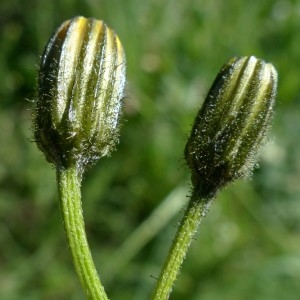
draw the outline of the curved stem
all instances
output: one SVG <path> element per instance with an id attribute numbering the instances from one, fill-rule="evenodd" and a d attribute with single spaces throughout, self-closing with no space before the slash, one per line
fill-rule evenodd
<path id="1" fill-rule="evenodd" d="M 80 187 L 81 185 L 81 174 L 75 166 L 66 169 L 58 168 L 57 171 L 57 180 L 60 200 L 60 204 L 64 226 L 65 231 L 72 256 L 74 265 L 82 286 L 89 299 L 96 300 L 106 300 L 108 299 L 100 280 L 96 270 L 88 244 L 86 236 L 83 216 L 82 212 L 81 195 Z"/>
<path id="2" fill-rule="evenodd" d="M 198 226 L 201 221 L 205 216 L 209 206 L 211 202 L 211 200 L 198 199 L 194 196 L 192 196 L 181 222 L 168 254 L 167 258 L 162 269 L 159 277 L 157 281 L 156 286 L 152 295 L 152 300 L 164 300 L 168 299 L 175 281 L 187 252 L 190 244 L 197 230 Z"/>

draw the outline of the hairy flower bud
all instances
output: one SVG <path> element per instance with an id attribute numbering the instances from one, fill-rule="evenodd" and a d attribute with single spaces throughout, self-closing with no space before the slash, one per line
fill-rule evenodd
<path id="1" fill-rule="evenodd" d="M 121 44 L 116 34 L 101 21 L 92 18 L 76 17 L 63 23 L 52 36 L 45 49 L 40 66 L 38 82 L 38 96 L 34 123 L 35 137 L 38 146 L 45 154 L 48 161 L 62 167 L 67 167 L 75 164 L 83 167 L 94 162 L 99 158 L 108 154 L 113 150 L 118 139 L 118 126 L 125 83 L 125 55 Z"/>
<path id="2" fill-rule="evenodd" d="M 188 141 L 185 150 L 186 161 L 192 173 L 192 181 L 196 194 L 202 198 L 212 198 L 220 188 L 232 181 L 239 178 L 244 178 L 250 175 L 257 161 L 257 154 L 265 140 L 268 127 L 272 118 L 277 86 L 277 73 L 273 66 L 252 56 L 251 57 L 235 58 L 231 59 L 222 67 L 213 84 L 207 96 L 203 105 L 196 118 Z"/>

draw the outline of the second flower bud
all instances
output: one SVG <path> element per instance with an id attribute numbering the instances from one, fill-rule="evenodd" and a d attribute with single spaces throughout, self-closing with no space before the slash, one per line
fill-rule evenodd
<path id="1" fill-rule="evenodd" d="M 201 198 L 212 198 L 220 188 L 233 180 L 249 176 L 257 160 L 257 155 L 266 137 L 266 133 L 271 121 L 277 86 L 277 73 L 272 65 L 254 57 L 250 57 L 234 58 L 230 60 L 222 67 L 213 84 L 207 96 L 203 105 L 196 118 L 188 141 L 185 150 L 186 161 L 192 173 L 192 180 L 196 194 Z"/>

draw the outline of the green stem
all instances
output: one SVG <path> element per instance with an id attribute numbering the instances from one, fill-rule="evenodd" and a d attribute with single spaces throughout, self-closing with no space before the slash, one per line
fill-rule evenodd
<path id="1" fill-rule="evenodd" d="M 94 264 L 87 240 L 82 210 L 80 185 L 81 187 L 81 174 L 75 166 L 66 169 L 58 168 L 57 171 L 57 180 L 60 199 L 60 204 L 64 226 L 65 231 L 72 256 L 74 265 L 82 286 L 87 295 L 88 299 L 97 300 L 108 300 L 107 296 L 101 283 Z"/>
<path id="2" fill-rule="evenodd" d="M 201 221 L 205 216 L 209 206 L 211 202 L 211 200 L 198 199 L 194 196 L 192 196 L 181 222 L 171 247 L 167 258 L 162 269 L 159 277 L 157 281 L 156 286 L 152 295 L 152 300 L 164 300 L 168 299 L 175 281 L 187 252 L 190 244 L 197 230 L 198 226 Z"/>

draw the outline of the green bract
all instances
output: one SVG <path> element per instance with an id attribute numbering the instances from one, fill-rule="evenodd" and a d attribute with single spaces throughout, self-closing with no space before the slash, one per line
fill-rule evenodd
<path id="1" fill-rule="evenodd" d="M 185 155 L 187 163 L 192 173 L 192 181 L 196 193 L 203 198 L 210 198 L 214 196 L 220 187 L 235 179 L 247 177 L 253 169 L 257 160 L 258 151 L 265 140 L 267 130 L 272 117 L 277 85 L 277 73 L 273 66 L 252 56 L 251 57 L 235 58 L 231 59 L 222 67 L 213 84 L 198 115 L 195 120 L 190 137 L 185 148 Z"/>
<path id="2" fill-rule="evenodd" d="M 65 168 L 75 164 L 82 168 L 89 164 L 94 163 L 97 159 L 110 153 L 113 149 L 118 139 L 118 126 L 125 82 L 125 58 L 122 46 L 116 34 L 101 21 L 94 19 L 87 19 L 83 17 L 76 17 L 63 23 L 57 30 L 49 41 L 43 54 L 39 72 L 37 105 L 34 123 L 36 140 L 39 148 L 44 152 L 48 161 Z"/>

